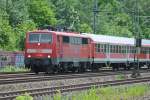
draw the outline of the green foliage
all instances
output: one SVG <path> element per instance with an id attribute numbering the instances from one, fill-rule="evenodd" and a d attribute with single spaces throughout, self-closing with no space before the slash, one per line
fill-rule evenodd
<path id="1" fill-rule="evenodd" d="M 93 23 L 93 4 L 94 0 L 0 0 L 0 49 L 5 50 L 9 50 L 13 51 L 18 50 L 23 50 L 24 48 L 24 41 L 25 33 L 28 31 L 36 29 L 39 27 L 49 25 L 63 27 L 67 27 L 65 28 L 71 29 L 77 32 L 83 32 L 92 33 Z M 131 12 L 135 10 L 135 0 L 97 0 L 98 2 L 98 10 L 102 11 L 97 14 L 96 29 L 96 34 L 102 34 L 129 37 L 133 37 L 135 36 L 137 32 L 136 33 L 137 29 L 139 31 L 142 38 L 150 38 L 150 25 L 149 20 L 150 10 L 149 6 L 150 2 L 149 0 L 138 0 L 139 4 L 138 2 L 140 12 L 140 16 L 139 25 L 137 25 L 137 21 L 134 21 L 135 18 Z M 136 28 L 134 27 L 137 26 Z"/>
<path id="2" fill-rule="evenodd" d="M 117 75 L 117 79 L 120 80 L 126 79 L 127 76 L 124 74 L 119 74 L 121 75 Z"/>
<path id="3" fill-rule="evenodd" d="M 4 49 L 5 48 L 7 50 L 14 50 L 15 48 L 14 44 L 15 46 L 15 42 L 14 39 L 15 41 L 15 36 L 13 35 L 15 35 L 13 31 L 11 25 L 10 27 L 8 19 L 0 19 L 0 48 Z"/>
<path id="4" fill-rule="evenodd" d="M 53 99 L 56 100 L 61 100 L 61 96 L 62 98 L 61 93 L 59 90 L 58 90 L 56 94 L 56 96 L 55 94 Z"/>
<path id="5" fill-rule="evenodd" d="M 0 72 L 26 72 L 30 71 L 30 70 L 23 67 L 19 67 L 11 66 L 6 66 L 2 68 L 0 68 Z"/>
<path id="6" fill-rule="evenodd" d="M 147 85 L 134 85 L 132 86 L 125 86 L 113 87 L 109 87 L 111 86 L 98 88 L 97 89 L 94 87 L 93 87 L 90 89 L 89 90 L 76 93 L 72 94 L 71 96 L 69 95 L 67 99 L 63 96 L 62 97 L 60 92 L 57 94 L 56 94 L 54 98 L 57 98 L 53 100 L 123 100 L 121 99 L 125 100 L 129 100 L 134 97 L 135 98 L 137 98 L 144 95 L 145 93 L 149 91 L 149 86 Z"/>
<path id="7" fill-rule="evenodd" d="M 21 23 L 29 18 L 28 8 L 27 4 L 28 2 L 27 1 L 29 0 L 9 0 L 5 3 L 7 3 L 6 8 L 7 6 L 7 10 L 6 10 L 9 15 L 9 21 L 10 23 L 13 27 Z"/>
<path id="8" fill-rule="evenodd" d="M 26 93 L 23 95 L 21 95 L 15 98 L 15 100 L 33 100 L 33 97 Z"/>
<path id="9" fill-rule="evenodd" d="M 81 33 L 86 32 L 89 33 L 87 32 L 92 32 L 92 30 L 90 26 L 88 24 L 84 23 L 82 24 L 80 24 L 79 31 L 79 32 L 83 32 Z"/>
<path id="10" fill-rule="evenodd" d="M 16 48 L 18 48 L 20 50 L 24 50 L 24 46 L 25 42 L 24 44 L 25 40 L 25 36 L 26 32 L 31 31 L 35 29 L 36 29 L 36 25 L 33 21 L 29 20 L 23 22 L 22 23 L 17 25 L 15 29 L 15 33 L 18 34 L 16 40 Z"/>
<path id="11" fill-rule="evenodd" d="M 52 9 L 52 8 L 49 7 L 47 0 L 31 0 L 30 4 L 29 5 L 29 9 L 30 7 L 29 11 L 30 15 L 29 13 L 31 19 L 33 19 L 35 23 L 37 23 L 38 26 L 51 25 L 56 25 L 57 19 L 56 21 L 55 14 Z"/>

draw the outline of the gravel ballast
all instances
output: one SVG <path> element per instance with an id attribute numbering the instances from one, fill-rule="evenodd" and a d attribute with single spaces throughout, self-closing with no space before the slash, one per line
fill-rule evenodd
<path id="1" fill-rule="evenodd" d="M 71 85 L 80 84 L 88 83 L 93 82 L 101 82 L 110 81 L 119 80 L 119 78 L 120 76 L 124 76 L 124 79 L 131 79 L 131 74 L 122 74 L 120 75 L 103 76 L 93 77 L 81 78 L 65 79 L 64 81 L 63 79 L 61 80 L 62 79 L 58 80 L 44 81 L 36 82 L 32 82 L 22 83 L 12 84 L 0 85 L 0 92 L 6 92 L 11 91 L 24 90 L 36 88 L 50 87 L 63 86 Z M 149 77 L 150 75 L 150 73 L 141 73 L 141 76 L 139 77 Z"/>

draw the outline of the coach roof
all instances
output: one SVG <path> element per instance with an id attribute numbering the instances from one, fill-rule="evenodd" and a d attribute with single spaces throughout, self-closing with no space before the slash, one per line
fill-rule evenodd
<path id="1" fill-rule="evenodd" d="M 117 44 L 128 45 L 132 45 L 133 46 L 135 42 L 135 39 L 133 38 L 121 37 L 115 36 L 101 35 L 97 35 L 93 34 L 83 33 L 85 35 L 89 36 L 94 42 L 98 43 L 102 43 Z M 142 45 L 145 46 L 150 46 L 150 40 L 142 39 Z"/>

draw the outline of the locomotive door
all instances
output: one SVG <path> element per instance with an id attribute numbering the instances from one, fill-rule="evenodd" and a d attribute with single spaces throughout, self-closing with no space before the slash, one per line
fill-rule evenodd
<path id="1" fill-rule="evenodd" d="M 62 50 L 62 43 L 61 45 L 62 41 L 61 43 L 61 37 L 59 36 L 57 36 L 57 56 L 58 58 L 62 58 L 63 53 Z"/>
<path id="2" fill-rule="evenodd" d="M 79 58 L 80 58 L 80 49 L 81 51 L 80 47 L 81 43 L 81 38 L 76 37 L 72 37 L 70 38 L 71 42 L 71 46 L 70 44 L 71 48 L 70 46 L 71 50 L 72 54 L 73 54 L 72 57 L 75 61 Z"/>

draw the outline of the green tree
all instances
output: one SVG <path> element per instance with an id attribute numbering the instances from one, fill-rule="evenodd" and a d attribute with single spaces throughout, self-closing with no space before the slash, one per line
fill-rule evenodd
<path id="1" fill-rule="evenodd" d="M 5 0 L 5 4 L 6 12 L 8 13 L 9 17 L 9 24 L 10 22 L 11 26 L 15 27 L 18 23 L 19 24 L 24 21 L 28 19 L 29 18 L 28 7 L 27 5 L 29 0 Z"/>
<path id="2" fill-rule="evenodd" d="M 25 40 L 25 36 L 28 31 L 32 31 L 32 30 L 36 29 L 36 25 L 33 21 L 29 20 L 26 20 L 26 21 L 20 24 L 19 23 L 15 29 L 15 33 L 17 34 L 16 41 L 16 48 L 20 50 L 24 50 L 25 42 L 24 44 Z"/>
<path id="3" fill-rule="evenodd" d="M 15 34 L 12 29 L 13 28 L 9 25 L 8 14 L 5 12 L 7 11 L 1 10 L 0 11 L 1 15 L 0 16 L 0 48 L 4 50 L 14 50 L 15 48 L 15 36 L 14 38 Z"/>
<path id="4" fill-rule="evenodd" d="M 48 1 L 46 0 L 31 0 L 29 6 L 29 8 L 30 18 L 33 19 L 34 22 L 37 23 L 38 26 L 51 25 L 53 26 L 56 25 L 57 21 L 55 17 L 55 13 L 54 13 L 52 8 L 50 8 L 49 4 L 48 6 Z"/>
<path id="5" fill-rule="evenodd" d="M 92 31 L 91 27 L 87 24 L 85 23 L 81 24 L 80 23 L 79 32 L 84 33 L 84 32 L 91 33 Z"/>

